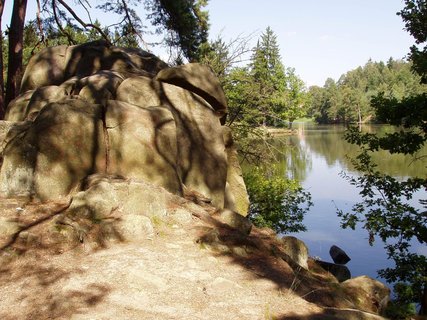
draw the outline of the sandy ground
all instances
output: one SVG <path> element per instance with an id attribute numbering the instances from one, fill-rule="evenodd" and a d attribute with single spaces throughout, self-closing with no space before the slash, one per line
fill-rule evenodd
<path id="1" fill-rule="evenodd" d="M 353 316 L 352 310 L 335 310 L 312 302 L 317 289 L 306 288 L 292 268 L 281 259 L 269 258 L 272 254 L 249 250 L 237 250 L 246 247 L 236 245 L 234 251 L 226 250 L 201 243 L 200 236 L 212 231 L 211 226 L 193 216 L 193 222 L 184 226 L 173 224 L 157 225 L 155 234 L 137 241 L 109 241 L 101 247 L 93 245 L 89 240 L 73 242 L 72 246 L 45 245 L 50 241 L 39 240 L 39 245 L 24 249 L 3 236 L 0 266 L 0 320 L 33 319 L 194 319 L 375 319 L 380 318 L 373 315 L 369 317 Z M 3 217 L 15 215 L 19 202 L 4 202 L 0 206 Z M 64 203 L 52 206 L 59 211 Z M 35 220 L 28 214 L 27 221 Z M 38 228 L 47 228 L 41 224 Z"/>

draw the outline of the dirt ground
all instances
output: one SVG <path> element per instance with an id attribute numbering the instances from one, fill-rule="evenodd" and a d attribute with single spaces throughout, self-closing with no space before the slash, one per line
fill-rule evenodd
<path id="1" fill-rule="evenodd" d="M 277 254 L 271 252 L 274 236 L 269 232 L 255 228 L 246 240 L 227 229 L 193 215 L 192 223 L 182 225 L 159 222 L 155 223 L 155 233 L 137 241 L 105 241 L 101 247 L 89 238 L 71 241 L 72 245 L 58 245 L 51 239 L 37 238 L 28 245 L 31 234 L 45 234 L 53 215 L 66 206 L 68 200 L 36 208 L 26 207 L 26 216 L 18 219 L 20 200 L 3 200 L 0 205 L 1 217 L 18 220 L 32 232 L 16 237 L 1 237 L 0 276 L 0 320 L 35 319 L 228 319 L 383 319 L 372 314 L 362 313 L 347 307 L 346 302 L 335 303 L 342 298 L 329 289 L 325 291 L 320 275 L 312 277 L 293 267 Z M 220 244 L 201 240 L 213 234 L 222 239 Z"/>

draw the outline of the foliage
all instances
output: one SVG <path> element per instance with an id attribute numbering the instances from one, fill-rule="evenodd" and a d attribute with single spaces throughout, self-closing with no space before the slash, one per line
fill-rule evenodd
<path id="1" fill-rule="evenodd" d="M 308 103 L 309 99 L 308 95 L 305 90 L 305 85 L 303 81 L 295 74 L 295 69 L 291 68 L 287 68 L 285 78 L 286 76 L 286 84 L 285 95 L 286 101 L 285 106 L 278 110 L 279 115 L 282 120 L 287 120 L 289 123 L 290 128 L 296 119 L 304 117 L 307 113 L 306 107 Z"/>
<path id="2" fill-rule="evenodd" d="M 240 37 L 227 43 L 220 38 L 210 43 L 204 49 L 201 61 L 209 66 L 218 76 L 226 94 L 229 109 L 227 125 L 232 127 L 234 138 L 237 142 L 241 161 L 255 165 L 259 168 L 243 174 L 251 202 L 249 217 L 256 225 L 269 227 L 279 232 L 294 232 L 306 230 L 302 222 L 305 214 L 311 205 L 311 199 L 309 193 L 305 192 L 296 180 L 291 180 L 279 175 L 278 170 L 272 167 L 268 170 L 261 168 L 260 164 L 271 163 L 275 161 L 274 155 L 278 149 L 269 140 L 269 135 L 259 126 L 263 124 L 274 125 L 286 119 L 293 119 L 303 114 L 305 99 L 305 91 L 304 84 L 296 75 L 293 69 L 285 69 L 281 61 L 276 37 L 271 29 L 267 28 L 257 45 L 252 51 L 251 61 L 247 66 L 241 65 L 242 58 L 248 51 L 248 37 Z"/>
<path id="3" fill-rule="evenodd" d="M 362 174 L 358 177 L 346 176 L 350 183 L 358 187 L 363 200 L 355 205 L 350 213 L 338 212 L 343 220 L 343 227 L 353 227 L 360 222 L 369 234 L 371 244 L 377 236 L 384 242 L 388 257 L 394 260 L 395 267 L 380 270 L 378 274 L 394 285 L 397 299 L 392 305 L 390 317 L 400 319 L 405 318 L 414 311 L 414 303 L 420 304 L 420 314 L 427 314 L 427 257 L 411 251 L 411 242 L 416 241 L 422 244 L 427 244 L 427 199 L 422 199 L 417 207 L 412 199 L 416 192 L 427 191 L 427 178 L 423 177 L 413 177 L 400 180 L 378 172 L 371 158 L 372 152 L 378 150 L 387 150 L 391 153 L 409 154 L 414 156 L 414 161 L 425 161 L 426 155 L 417 156 L 417 152 L 425 145 L 427 137 L 427 94 L 422 90 L 415 90 L 404 96 L 388 95 L 384 91 L 372 99 L 372 105 L 379 120 L 400 127 L 400 131 L 380 136 L 369 134 L 362 134 L 355 129 L 348 131 L 346 139 L 352 143 L 359 145 L 361 152 L 354 162 L 357 168 Z M 405 22 L 406 28 L 415 38 L 417 43 L 421 44 L 427 41 L 427 30 L 426 26 L 427 8 L 424 0 L 406 0 L 404 9 L 399 13 Z M 413 59 L 415 51 L 417 56 L 412 62 L 413 69 L 419 73 L 418 81 L 426 82 L 427 70 L 425 66 L 427 62 L 427 55 L 419 50 L 412 46 L 410 55 Z"/>
<path id="4" fill-rule="evenodd" d="M 256 46 L 253 50 L 249 71 L 252 79 L 253 98 L 256 108 L 259 110 L 262 121 L 260 124 L 265 125 L 273 123 L 277 110 L 281 110 L 284 104 L 284 91 L 286 86 L 285 79 L 285 72 L 283 64 L 282 64 L 277 41 L 277 37 L 269 26 L 262 35 Z"/>
<path id="5" fill-rule="evenodd" d="M 207 5 L 207 0 L 183 0 L 179 1 L 173 0 L 148 0 L 145 5 L 151 12 L 148 16 L 151 20 L 154 26 L 158 26 L 158 31 L 165 30 L 166 34 L 165 40 L 168 45 L 172 47 L 177 47 L 181 49 L 183 55 L 191 62 L 200 60 L 200 46 L 207 41 L 208 33 L 208 12 L 201 9 Z"/>
<path id="6" fill-rule="evenodd" d="M 390 58 L 387 63 L 381 62 L 374 62 L 370 60 L 363 66 L 348 72 L 344 75 L 336 82 L 332 79 L 327 79 L 323 87 L 312 86 L 309 90 L 311 98 L 311 113 L 319 123 L 345 123 L 364 122 L 370 120 L 382 121 L 376 116 L 375 111 L 370 103 L 371 99 L 381 94 L 385 98 L 394 99 L 399 100 L 427 92 L 427 88 L 420 83 L 420 76 L 413 73 L 411 69 L 414 64 Z"/>
<path id="7" fill-rule="evenodd" d="M 424 48 L 420 49 L 415 45 L 411 47 L 409 57 L 414 63 L 413 69 L 420 75 L 423 83 L 427 83 L 427 45 L 425 44 L 427 41 L 427 6 L 425 0 L 405 0 L 405 7 L 398 13 L 402 18 L 405 23 L 405 28 L 415 39 L 416 44 L 424 44 Z"/>
<path id="8" fill-rule="evenodd" d="M 245 174 L 245 181 L 250 199 L 250 209 L 249 216 L 255 225 L 262 227 L 268 227 L 273 229 L 279 233 L 305 231 L 306 229 L 302 222 L 305 214 L 312 204 L 310 194 L 304 191 L 296 180 L 287 179 L 280 175 L 274 166 L 269 169 L 258 167 Z"/>

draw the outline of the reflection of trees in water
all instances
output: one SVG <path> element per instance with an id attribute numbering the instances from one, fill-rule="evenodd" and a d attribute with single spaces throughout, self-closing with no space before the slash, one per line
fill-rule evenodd
<path id="1" fill-rule="evenodd" d="M 297 135 L 278 137 L 274 138 L 271 142 L 273 147 L 270 151 L 275 150 L 275 156 L 278 161 L 277 168 L 281 175 L 302 182 L 306 179 L 308 174 L 313 169 L 313 156 L 317 156 L 323 158 L 329 167 L 338 165 L 347 171 L 355 171 L 350 159 L 356 157 L 359 151 L 358 147 L 349 143 L 344 140 L 344 136 L 345 128 L 341 126 L 326 125 L 320 126 L 308 126 Z M 426 161 L 427 157 L 427 146 L 416 155 L 421 160 L 415 160 L 410 156 L 405 156 L 401 154 L 392 155 L 386 151 L 375 152 L 372 157 L 373 161 L 379 166 L 379 170 L 392 176 L 399 177 L 425 177 L 427 173 Z M 387 126 L 363 126 L 363 132 L 380 133 L 391 132 L 394 128 Z M 250 165 L 242 165 L 247 169 L 251 167 Z"/>
<path id="2" fill-rule="evenodd" d="M 351 161 L 360 151 L 356 145 L 352 145 L 345 141 L 343 137 L 344 131 L 342 127 L 329 126 L 329 128 L 321 126 L 318 131 L 315 126 L 312 130 L 306 131 L 304 138 L 305 143 L 309 151 L 301 151 L 306 157 L 309 152 L 322 156 L 328 165 L 332 166 L 338 163 L 341 166 L 346 170 L 354 170 Z M 380 151 L 373 154 L 372 159 L 378 166 L 379 170 L 392 176 L 401 177 L 424 177 L 427 173 L 426 162 L 422 155 L 427 156 L 427 147 L 423 148 L 416 157 L 420 160 L 416 160 L 411 156 L 405 156 L 401 154 L 392 155 L 386 151 Z M 380 133 L 391 132 L 394 128 L 387 126 L 364 126 L 363 131 Z"/>
<path id="3" fill-rule="evenodd" d="M 306 147 L 301 144 L 298 137 L 292 136 L 287 137 L 283 137 L 274 139 L 273 143 L 276 148 L 282 151 L 277 156 L 279 163 L 280 172 L 288 178 L 297 180 L 297 181 L 301 182 L 305 180 L 308 172 L 312 170 L 312 160 L 310 155 Z"/>

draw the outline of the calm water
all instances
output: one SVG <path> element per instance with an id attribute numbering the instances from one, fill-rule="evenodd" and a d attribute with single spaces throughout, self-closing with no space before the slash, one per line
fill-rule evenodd
<path id="1" fill-rule="evenodd" d="M 356 175 L 347 156 L 357 155 L 357 147 L 348 144 L 343 138 L 344 128 L 336 126 L 319 126 L 303 124 L 296 124 L 298 135 L 288 137 L 276 138 L 282 143 L 288 145 L 286 153 L 281 156 L 282 164 L 286 169 L 287 175 L 300 181 L 305 189 L 311 193 L 314 205 L 307 214 L 304 221 L 308 232 L 293 234 L 306 243 L 312 256 L 317 256 L 326 261 L 332 261 L 329 255 L 330 245 L 337 245 L 347 252 L 352 260 L 347 264 L 353 276 L 366 275 L 376 278 L 378 269 L 393 266 L 392 261 L 388 261 L 382 243 L 379 238 L 372 247 L 368 244 L 367 233 L 364 229 L 341 229 L 340 220 L 336 214 L 337 208 L 343 210 L 350 209 L 360 198 L 357 189 L 349 184 L 339 173 L 344 172 Z M 425 163 L 413 163 L 411 158 L 402 156 L 392 157 L 386 152 L 375 155 L 374 159 L 379 160 L 381 170 L 396 177 L 415 176 L 425 177 L 427 173 Z M 393 129 L 385 127 L 365 127 L 364 131 L 387 131 Z M 413 247 L 418 253 L 427 254 L 427 247 L 417 244 Z M 417 198 L 424 198 L 426 196 L 418 193 Z M 427 155 L 427 150 L 422 151 Z"/>

